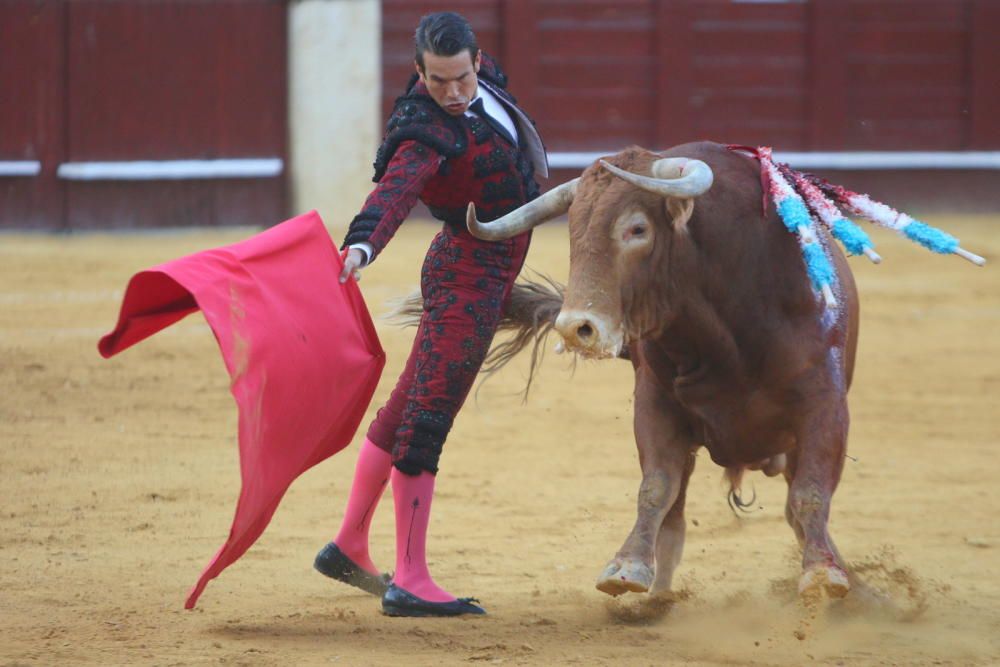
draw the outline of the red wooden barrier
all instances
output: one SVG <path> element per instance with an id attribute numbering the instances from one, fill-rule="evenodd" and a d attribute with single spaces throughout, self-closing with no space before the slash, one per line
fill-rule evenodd
<path id="1" fill-rule="evenodd" d="M 13 171 L 14 167 L 31 168 L 30 163 L 38 163 L 38 176 L 0 174 L 0 228 L 24 227 L 56 230 L 64 227 L 63 191 L 56 177 L 56 169 L 64 157 L 65 52 L 63 36 L 66 10 L 62 2 L 49 0 L 34 2 L 0 2 L 0 162 L 13 163 L 7 171 Z"/>
<path id="2" fill-rule="evenodd" d="M 78 0 L 70 4 L 68 23 L 69 88 L 68 157 L 71 162 L 276 157 L 284 159 L 286 151 L 286 8 L 284 2 L 269 0 L 219 0 L 215 2 L 176 2 L 110 3 L 99 0 Z M 159 181 L 74 181 L 68 184 L 68 223 L 71 228 L 181 226 L 227 224 L 273 224 L 285 217 L 284 177 L 246 179 Z"/>
<path id="3" fill-rule="evenodd" d="M 512 90 L 535 117 L 551 151 L 611 150 L 633 143 L 659 147 L 705 137 L 735 143 L 769 144 L 788 151 L 836 150 L 974 150 L 1000 146 L 1000 126 L 993 121 L 1000 110 L 1000 91 L 994 74 L 1000 67 L 1000 43 L 990 34 L 1000 22 L 1000 4 L 992 0 L 817 0 L 783 3 L 745 3 L 720 0 L 469 0 L 460 2 L 383 0 L 384 114 L 412 71 L 412 33 L 421 14 L 451 8 L 468 17 L 485 48 L 498 55 L 510 77 Z"/>
<path id="4" fill-rule="evenodd" d="M 104 0 L 3 0 L 0 4 L 0 194 L 0 227 L 36 227 L 56 229 L 232 224 L 271 224 L 285 217 L 285 174 L 260 178 L 222 178 L 167 180 L 73 180 L 59 165 L 86 163 L 257 158 L 287 159 L 286 0 L 146 0 L 142 2 L 108 2 Z M 10 175 L 32 161 L 41 164 L 39 175 Z"/>

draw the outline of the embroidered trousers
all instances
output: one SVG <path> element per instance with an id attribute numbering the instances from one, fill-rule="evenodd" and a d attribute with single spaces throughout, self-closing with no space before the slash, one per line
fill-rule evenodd
<path id="1" fill-rule="evenodd" d="M 368 432 L 368 439 L 392 455 L 394 465 L 402 472 L 415 475 L 424 470 L 436 474 L 442 449 L 455 417 L 462 406 L 490 347 L 514 281 L 522 266 L 530 241 L 530 232 L 501 242 L 483 241 L 472 237 L 464 227 L 446 223 L 431 243 L 421 271 L 423 313 L 407 363 L 386 405 L 380 409 Z"/>

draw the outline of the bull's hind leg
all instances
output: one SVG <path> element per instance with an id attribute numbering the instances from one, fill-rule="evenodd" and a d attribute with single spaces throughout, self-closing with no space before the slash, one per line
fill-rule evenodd
<path id="1" fill-rule="evenodd" d="M 784 511 L 785 517 L 787 522 L 794 532 L 800 548 L 804 548 L 805 542 L 805 536 L 802 528 L 792 509 L 792 500 L 791 487 L 797 467 L 797 451 L 787 453 L 787 464 L 784 472 L 784 476 L 789 488 Z"/>
<path id="2" fill-rule="evenodd" d="M 848 424 L 847 404 L 843 399 L 835 407 L 819 411 L 808 420 L 800 437 L 798 450 L 790 465 L 789 493 L 786 509 L 786 516 L 795 531 L 803 550 L 803 572 L 799 584 L 799 593 L 805 595 L 823 588 L 830 597 L 844 597 L 850 588 L 846 566 L 839 554 L 828 531 L 831 500 L 843 470 Z"/>
<path id="3" fill-rule="evenodd" d="M 676 405 L 648 369 L 640 365 L 636 372 L 635 417 L 635 434 L 643 476 L 638 495 L 636 523 L 625 542 L 597 579 L 596 586 L 601 591 L 615 596 L 628 592 L 647 592 L 654 583 L 655 559 L 654 548 L 659 549 L 658 537 L 661 527 L 684 486 L 695 448 L 688 437 L 683 436 Z M 665 562 L 670 563 L 671 573 L 681 552 L 678 545 L 676 557 L 664 543 Z M 676 528 L 676 519 L 667 522 L 671 529 Z M 683 524 L 682 508 L 678 514 Z M 679 535 L 683 541 L 683 529 Z"/>

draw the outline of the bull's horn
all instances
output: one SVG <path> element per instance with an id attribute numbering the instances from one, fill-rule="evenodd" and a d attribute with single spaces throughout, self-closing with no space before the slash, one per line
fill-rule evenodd
<path id="1" fill-rule="evenodd" d="M 666 197 L 692 198 L 701 195 L 711 187 L 714 177 L 711 168 L 703 161 L 683 158 L 664 158 L 653 162 L 651 169 L 653 177 L 643 176 L 626 171 L 601 159 L 602 166 L 618 177 L 633 185 L 653 193 Z"/>
<path id="2" fill-rule="evenodd" d="M 494 241 L 507 239 L 529 230 L 536 226 L 565 213 L 573 201 L 580 178 L 576 178 L 560 185 L 534 200 L 498 219 L 488 223 L 482 223 L 478 221 L 474 204 L 470 202 L 467 211 L 467 226 L 471 234 L 480 239 Z"/>

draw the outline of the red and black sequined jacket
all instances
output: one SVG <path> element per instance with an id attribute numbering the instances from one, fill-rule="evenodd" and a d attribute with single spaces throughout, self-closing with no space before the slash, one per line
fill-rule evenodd
<path id="1" fill-rule="evenodd" d="M 360 242 L 368 242 L 373 248 L 372 260 L 380 253 L 419 199 L 424 202 L 435 218 L 464 228 L 466 209 L 470 201 L 475 203 L 479 219 L 485 221 L 497 219 L 538 196 L 539 189 L 534 177 L 534 166 L 524 150 L 524 132 L 519 132 L 521 145 L 516 147 L 495 132 L 488 123 L 477 116 L 453 116 L 440 108 L 414 74 L 404 95 L 397 99 L 374 164 L 376 186 L 349 227 L 342 248 Z M 478 78 L 491 84 L 490 90 L 506 104 L 516 106 L 516 100 L 505 91 L 507 78 L 492 59 L 483 52 Z"/>

